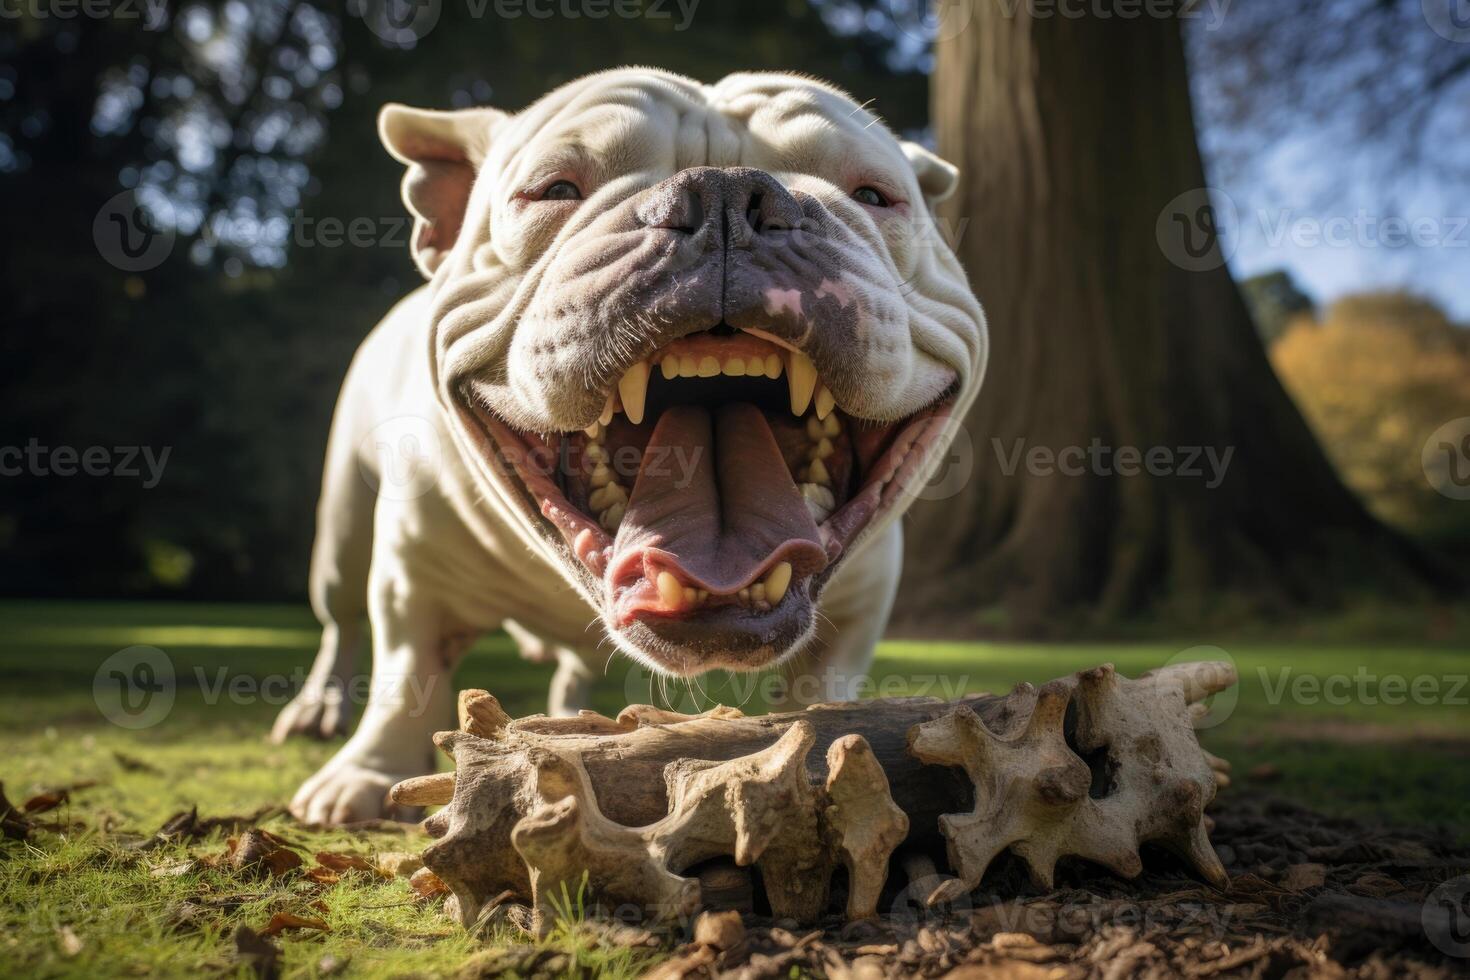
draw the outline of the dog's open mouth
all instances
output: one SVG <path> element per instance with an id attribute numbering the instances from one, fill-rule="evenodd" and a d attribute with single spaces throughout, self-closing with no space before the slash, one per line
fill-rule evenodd
<path id="1" fill-rule="evenodd" d="M 607 622 L 675 671 L 760 666 L 797 641 L 810 626 L 816 593 L 861 531 L 898 498 L 938 441 L 953 402 L 952 390 L 916 414 L 895 422 L 867 421 L 842 411 L 809 357 L 762 332 L 721 326 L 671 342 L 627 370 L 607 399 L 601 418 L 584 431 L 544 436 L 515 430 L 480 403 L 473 409 L 491 436 L 503 470 L 516 476 L 531 505 L 558 530 L 578 562 L 600 583 Z"/>

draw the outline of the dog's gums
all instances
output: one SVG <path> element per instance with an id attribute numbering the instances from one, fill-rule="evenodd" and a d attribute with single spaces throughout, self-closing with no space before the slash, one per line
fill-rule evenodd
<path id="1" fill-rule="evenodd" d="M 613 630 L 641 625 L 659 636 L 688 635 L 691 629 L 719 625 L 722 635 L 743 634 L 745 647 L 769 647 L 810 623 L 814 598 L 858 535 L 919 471 L 949 414 L 951 393 L 899 422 L 868 421 L 843 411 L 808 355 L 758 329 L 741 330 L 722 324 L 670 342 L 628 366 L 606 398 L 602 413 L 583 430 L 543 435 L 516 430 L 481 403 L 474 406 L 506 471 L 514 473 L 533 507 L 566 545 L 567 560 L 579 563 Z"/>

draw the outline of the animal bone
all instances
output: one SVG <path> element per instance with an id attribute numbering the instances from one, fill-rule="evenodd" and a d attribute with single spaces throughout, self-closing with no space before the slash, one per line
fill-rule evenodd
<path id="1" fill-rule="evenodd" d="M 459 732 L 441 732 L 434 741 L 455 759 L 456 771 L 399 782 L 391 797 L 404 805 L 444 805 L 424 826 L 437 840 L 424 853 L 424 864 L 453 891 L 448 910 L 469 927 L 485 903 L 509 890 L 533 907 L 535 928 L 545 930 L 561 910 L 562 897 L 581 892 L 602 909 L 632 906 L 643 918 L 686 920 L 703 906 L 699 867 L 722 860 L 757 870 L 773 915 L 812 923 L 828 910 L 833 872 L 847 870 L 845 916 L 851 920 L 876 914 L 896 849 L 911 855 L 945 850 L 951 867 L 923 897 L 930 904 L 953 900 L 978 886 L 994 858 L 1007 848 L 1026 863 L 1037 883 L 1048 886 L 1058 858 L 1079 856 L 1130 877 L 1140 872 L 1139 845 L 1154 841 L 1174 851 L 1214 885 L 1224 884 L 1224 873 L 1208 842 L 1203 809 L 1215 794 L 1223 763 L 1201 750 L 1191 726 L 1196 703 L 1234 683 L 1233 668 L 1206 663 L 1177 665 L 1128 681 L 1107 665 L 1035 687 L 1022 683 L 1007 696 L 971 695 L 960 699 L 900 698 L 818 705 L 804 711 L 749 718 L 729 707 L 689 716 L 644 705 L 628 707 L 615 720 L 589 711 L 574 718 L 510 718 L 486 691 L 461 693 Z"/>
<path id="2" fill-rule="evenodd" d="M 909 748 L 921 762 L 962 766 L 975 784 L 975 804 L 970 812 L 940 817 L 951 865 L 959 874 L 932 894 L 931 903 L 952 900 L 976 887 L 993 858 L 1007 848 L 1024 860 L 1039 888 L 1051 888 L 1054 865 L 1063 856 L 1080 856 L 1130 878 L 1142 871 L 1138 847 L 1154 840 L 1180 855 L 1216 887 L 1226 884 L 1225 872 L 1207 839 L 1202 812 L 1216 791 L 1216 772 L 1195 739 L 1187 697 L 1214 693 L 1197 682 L 1200 664 L 1185 664 L 1129 681 L 1106 665 L 1035 688 L 1022 684 L 1008 697 L 1018 702 L 1012 716 L 1026 719 L 1010 730 L 992 731 L 963 705 L 944 717 L 915 727 Z M 1093 772 L 1066 738 L 1069 720 L 1076 749 L 1084 755 L 1104 753 L 1099 769 Z"/>

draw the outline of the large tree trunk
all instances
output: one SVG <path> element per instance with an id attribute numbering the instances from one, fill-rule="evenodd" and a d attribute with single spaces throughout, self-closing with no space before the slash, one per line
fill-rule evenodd
<path id="1" fill-rule="evenodd" d="M 913 517 L 904 609 L 914 622 L 978 623 L 977 613 L 1021 631 L 1069 621 L 1068 610 L 1105 622 L 1148 610 L 1192 618 L 1225 608 L 1291 608 L 1330 601 L 1359 589 L 1415 594 L 1437 575 L 1414 549 L 1377 523 L 1342 485 L 1271 369 L 1224 262 L 1194 261 L 1162 243 L 1155 226 L 1171 199 L 1207 186 L 1195 137 L 1180 25 L 1174 18 L 1031 17 L 1027 5 L 981 2 L 968 28 L 939 43 L 932 113 L 941 152 L 963 170 L 962 189 L 941 214 L 987 313 L 992 342 L 989 375 L 965 426 L 977 465 L 959 497 L 918 505 Z M 1208 489 L 1206 477 L 1103 474 L 1065 475 L 1020 465 L 1006 474 L 1015 449 L 1085 447 L 1150 449 L 1196 447 L 1232 453 L 1221 484 Z"/>

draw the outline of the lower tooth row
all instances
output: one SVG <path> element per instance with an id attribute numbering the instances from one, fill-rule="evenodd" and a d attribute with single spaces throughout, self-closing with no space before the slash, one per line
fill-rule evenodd
<path id="1" fill-rule="evenodd" d="M 778 562 L 767 574 L 763 580 L 739 591 L 738 596 L 741 604 L 765 611 L 779 604 L 787 593 L 792 579 L 793 569 L 789 562 Z M 697 608 L 705 604 L 711 595 L 708 591 L 683 585 L 672 573 L 665 571 L 658 574 L 655 583 L 662 605 L 668 610 L 677 610 Z"/>
<path id="2" fill-rule="evenodd" d="M 610 533 L 616 533 L 626 512 L 628 497 L 627 490 L 617 481 L 608 465 L 609 457 L 601 441 L 603 430 L 601 424 L 595 424 L 586 430 L 588 439 L 583 455 L 594 465 L 589 481 L 592 488 L 588 500 L 589 508 L 598 515 L 599 524 Z"/>
<path id="3" fill-rule="evenodd" d="M 659 572 L 655 584 L 663 605 L 669 609 L 697 608 L 709 599 L 709 591 L 682 585 L 671 572 Z"/>
<path id="4" fill-rule="evenodd" d="M 806 433 L 812 444 L 808 451 L 809 464 L 796 474 L 801 481 L 799 489 L 809 512 L 819 525 L 835 510 L 835 496 L 831 488 L 832 480 L 826 461 L 836 452 L 832 441 L 842 430 L 836 415 L 829 415 L 824 419 L 812 415 L 807 418 Z"/>

